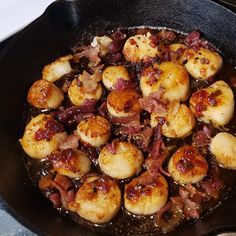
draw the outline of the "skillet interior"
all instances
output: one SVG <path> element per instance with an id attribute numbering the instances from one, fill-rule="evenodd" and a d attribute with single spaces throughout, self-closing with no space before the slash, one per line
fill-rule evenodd
<path id="1" fill-rule="evenodd" d="M 128 0 L 124 1 L 118 0 L 105 0 L 101 1 L 93 0 L 69 1 L 61 0 L 52 4 L 41 17 L 24 30 L 2 53 L 0 57 L 1 85 L 0 84 L 2 108 L 0 119 L 0 192 L 10 211 L 16 218 L 38 233 L 45 232 L 54 235 L 97 235 L 84 229 L 66 217 L 62 217 L 52 208 L 50 204 L 30 182 L 21 159 L 21 149 L 18 143 L 18 139 L 21 135 L 23 107 L 28 88 L 35 80 L 40 79 L 42 67 L 55 58 L 69 52 L 69 48 L 77 42 L 90 40 L 92 36 L 105 33 L 110 30 L 118 27 L 141 26 L 162 26 L 187 32 L 193 29 L 198 29 L 230 59 L 236 66 L 236 15 L 224 8 L 208 0 L 164 0 Z M 230 230 L 236 227 L 235 213 L 236 209 L 236 191 L 234 191 L 231 198 L 219 207 L 211 214 L 194 225 L 185 225 L 169 235 L 196 235 L 225 230 Z"/>

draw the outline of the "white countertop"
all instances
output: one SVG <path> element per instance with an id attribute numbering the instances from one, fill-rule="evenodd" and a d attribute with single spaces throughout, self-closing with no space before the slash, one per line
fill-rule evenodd
<path id="1" fill-rule="evenodd" d="M 48 5 L 53 2 L 55 1 L 53 0 L 0 0 L 0 42 L 23 28 L 43 13 Z"/>

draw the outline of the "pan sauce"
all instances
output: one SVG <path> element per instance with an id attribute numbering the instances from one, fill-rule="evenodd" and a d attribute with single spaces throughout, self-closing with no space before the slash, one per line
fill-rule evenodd
<path id="1" fill-rule="evenodd" d="M 139 234 L 159 232 L 162 230 L 156 226 L 156 214 L 149 216 L 134 215 L 126 210 L 122 199 L 121 208 L 117 214 L 110 222 L 103 224 L 94 224 L 82 218 L 77 214 L 59 207 L 58 210 L 71 216 L 78 223 L 94 230 L 104 231 L 113 234 Z M 201 217 L 205 216 L 229 197 L 234 185 L 235 171 L 221 168 L 219 168 L 219 175 L 224 184 L 224 188 L 220 190 L 218 199 L 211 198 L 206 201 L 201 203 L 202 210 Z M 224 58 L 224 64 L 222 69 L 218 72 L 213 81 L 201 81 L 197 81 L 190 76 L 190 82 L 191 94 L 201 88 L 206 87 L 214 81 L 223 80 L 229 84 L 235 95 L 236 89 L 235 85 L 236 77 L 236 72 L 233 66 Z M 55 173 L 51 173 L 52 163 L 48 160 L 42 159 L 42 161 L 24 156 L 26 167 L 34 184 L 37 185 L 41 177 L 49 174 L 55 176 Z M 184 138 L 172 138 L 162 137 L 166 146 L 173 146 L 168 156 L 165 160 L 162 168 L 167 172 L 167 166 L 170 158 L 180 146 L 192 144 L 193 134 L 204 126 L 205 124 L 196 120 L 197 122 L 193 130 L 193 133 Z M 81 73 L 88 67 L 87 60 L 83 58 L 79 61 L 71 61 L 72 68 L 77 71 L 64 76 L 58 81 L 54 83 L 60 88 L 65 85 L 65 81 L 70 81 L 75 78 L 75 74 Z M 80 148 L 89 156 L 92 161 L 91 172 L 101 173 L 97 158 L 101 150 L 100 148 L 96 148 L 81 144 Z M 148 66 L 148 62 L 142 65 L 138 62 L 133 64 L 128 62 L 122 58 L 120 62 L 111 64 L 125 64 L 130 74 L 140 74 L 140 69 Z M 173 177 L 164 176 L 168 183 L 169 191 L 168 202 L 171 197 L 179 195 L 179 189 L 180 185 L 173 181 Z M 213 129 L 213 134 L 226 130 L 230 133 L 236 135 L 235 111 L 234 117 L 229 124 L 224 127 L 217 128 L 210 125 L 208 126 Z M 50 114 L 51 110 L 41 110 L 30 106 L 28 113 L 28 121 L 33 117 L 40 113 Z M 112 124 L 112 134 L 109 140 L 109 144 L 113 139 L 128 140 L 127 136 L 116 132 L 116 126 Z M 142 168 L 141 172 L 127 179 L 118 181 L 119 186 L 121 190 L 121 197 L 124 193 L 124 185 L 144 172 L 146 168 Z M 206 158 L 210 166 L 218 166 L 209 151 L 203 154 Z M 165 44 L 170 44 L 174 42 L 183 42 L 184 35 L 175 32 L 176 38 L 170 41 L 166 40 Z M 146 33 L 147 30 L 134 29 L 130 30 L 125 30 L 127 37 L 138 33 Z M 108 94 L 108 89 L 103 89 L 103 98 L 97 103 L 96 108 L 100 107 L 105 98 Z M 81 185 L 81 181 L 77 179 L 72 179 L 73 189 L 78 189 Z M 113 60 L 116 54 L 112 57 L 104 56 L 102 60 L 105 66 L 109 65 L 109 61 Z M 141 118 L 143 122 L 150 119 L 150 115 L 146 111 L 142 111 Z M 72 106 L 69 99 L 66 95 L 62 105 L 65 108 Z M 76 122 L 71 125 L 65 129 L 70 133 L 76 128 L 77 124 Z M 42 191 L 45 196 L 49 196 L 54 190 L 50 188 Z M 150 29 L 151 34 L 156 34 L 160 30 Z M 145 160 L 150 151 L 143 151 Z M 129 139 L 129 141 L 133 142 L 139 146 L 133 138 Z M 158 63 L 166 58 L 159 59 L 155 59 Z M 183 103 L 189 105 L 189 99 Z M 186 223 L 186 220 L 181 220 L 181 224 Z M 98 110 L 94 111 L 97 115 Z M 198 184 L 195 184 L 199 190 Z M 187 221 L 192 221 L 195 219 L 191 219 Z M 137 86 L 137 78 L 135 82 Z"/>

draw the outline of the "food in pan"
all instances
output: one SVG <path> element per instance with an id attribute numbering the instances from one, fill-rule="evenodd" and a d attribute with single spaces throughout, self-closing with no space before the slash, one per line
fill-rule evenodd
<path id="1" fill-rule="evenodd" d="M 137 29 L 120 29 L 107 35 L 95 36 L 90 45 L 75 46 L 71 54 L 59 58 L 44 67 L 42 71 L 42 79 L 35 82 L 29 90 L 27 98 L 30 105 L 29 118 L 20 142 L 27 155 L 25 161 L 30 175 L 42 192 L 59 210 L 68 214 L 80 224 L 99 230 L 104 230 L 114 234 L 135 234 L 157 232 L 169 232 L 186 221 L 199 219 L 210 209 L 214 209 L 230 192 L 230 184 L 225 177 L 230 170 L 236 168 L 236 133 L 234 111 L 234 98 L 235 88 L 231 83 L 231 78 L 225 75 L 225 65 L 230 66 L 232 73 L 236 72 L 209 42 L 201 38 L 198 32 L 194 31 L 187 35 L 164 29 L 135 28 Z"/>

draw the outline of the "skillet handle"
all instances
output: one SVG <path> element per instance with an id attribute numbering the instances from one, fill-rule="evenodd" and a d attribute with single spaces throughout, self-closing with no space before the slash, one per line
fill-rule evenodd
<path id="1" fill-rule="evenodd" d="M 222 5 L 231 10 L 235 13 L 236 13 L 236 1 L 234 0 L 212 0 L 220 4 L 221 5 Z"/>

